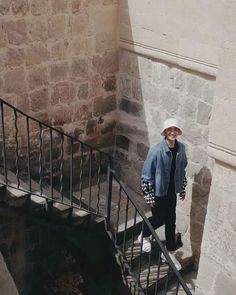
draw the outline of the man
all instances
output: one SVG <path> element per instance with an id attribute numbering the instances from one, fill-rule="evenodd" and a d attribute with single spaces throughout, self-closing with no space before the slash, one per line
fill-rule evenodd
<path id="1" fill-rule="evenodd" d="M 145 200 L 151 207 L 152 213 L 152 217 L 150 221 L 152 225 L 155 229 L 165 224 L 166 247 L 177 269 L 181 269 L 181 266 L 172 253 L 176 250 L 175 230 L 177 193 L 183 201 L 185 197 L 185 188 L 187 183 L 185 175 L 185 169 L 187 165 L 185 146 L 181 142 L 177 141 L 177 137 L 183 133 L 178 122 L 175 118 L 170 118 L 164 122 L 163 128 L 161 134 L 165 137 L 161 142 L 150 149 L 144 164 L 141 179 L 141 185 Z M 151 245 L 149 237 L 151 233 L 146 225 L 142 233 L 138 237 L 139 242 L 141 242 L 143 234 L 143 241 L 142 250 L 148 253 L 151 249 Z M 164 254 L 161 259 L 165 259 Z"/>

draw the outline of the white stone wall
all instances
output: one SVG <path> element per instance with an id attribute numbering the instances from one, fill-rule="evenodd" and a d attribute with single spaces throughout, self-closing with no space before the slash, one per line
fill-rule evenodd
<path id="1" fill-rule="evenodd" d="M 167 118 L 173 116 L 179 119 L 183 128 L 183 134 L 179 139 L 186 145 L 189 164 L 187 170 L 188 179 L 187 196 L 185 202 L 179 202 L 177 210 L 177 227 L 185 236 L 185 242 L 196 255 L 196 264 L 198 261 L 203 229 L 211 180 L 211 170 L 214 162 L 208 157 L 207 151 L 209 127 L 208 127 L 213 101 L 215 80 L 210 76 L 206 76 L 177 67 L 124 50 L 120 50 L 120 67 L 118 97 L 119 119 L 117 134 L 116 151 L 117 158 L 122 162 L 120 166 L 122 178 L 134 189 L 139 192 L 141 169 L 149 147 L 159 142 L 163 138 L 160 134 L 163 122 Z"/>
<path id="2" fill-rule="evenodd" d="M 236 201 L 235 197 L 236 185 L 236 171 L 229 166 L 216 162 L 213 172 L 213 177 L 210 197 L 209 201 L 207 215 L 204 230 L 204 237 L 201 250 L 200 266 L 198 274 L 196 295 L 206 294 L 209 295 L 219 295 L 224 294 L 231 295 L 235 294 L 236 284 L 236 214 Z"/>

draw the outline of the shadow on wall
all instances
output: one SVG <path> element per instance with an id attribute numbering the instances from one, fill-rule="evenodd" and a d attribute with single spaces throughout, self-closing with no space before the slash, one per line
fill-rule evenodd
<path id="1" fill-rule="evenodd" d="M 195 260 L 194 262 L 195 268 L 198 268 L 202 240 L 205 221 L 205 218 L 207 213 L 207 209 L 210 190 L 212 178 L 211 172 L 207 167 L 203 167 L 199 172 L 199 173 L 194 176 L 194 181 L 192 187 L 192 199 L 190 213 L 190 241 L 193 255 Z"/>

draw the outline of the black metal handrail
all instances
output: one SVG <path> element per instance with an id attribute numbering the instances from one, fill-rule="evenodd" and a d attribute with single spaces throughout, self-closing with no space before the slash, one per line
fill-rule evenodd
<path id="1" fill-rule="evenodd" d="M 165 295 L 172 285 L 170 278 L 174 277 L 177 281 L 174 294 L 178 294 L 180 284 L 187 295 L 191 293 L 150 223 L 132 195 L 122 182 L 117 178 L 113 169 L 113 158 L 108 154 L 56 128 L 50 126 L 28 115 L 1 99 L 0 100 L 1 132 L 0 183 L 27 193 L 31 195 L 36 195 L 50 201 L 64 204 L 73 208 L 77 208 L 105 218 L 106 229 L 109 233 L 122 259 L 123 270 L 133 279 L 129 282 L 130 289 L 145 290 L 148 295 L 148 289 L 153 283 L 153 266 L 156 271 L 155 275 L 154 294 L 158 292 L 162 280 L 161 253 L 165 256 L 168 262 L 168 268 L 166 272 Z M 148 255 L 148 268 L 143 278 L 142 266 L 145 256 L 142 252 L 143 239 L 137 250 L 134 232 L 132 230 L 132 236 L 129 240 L 129 227 L 135 228 L 142 221 L 142 232 L 144 223 L 150 228 L 152 248 Z M 134 263 L 138 258 L 138 268 L 135 270 Z M 117 192 L 113 191 L 115 186 Z M 123 210 L 124 214 L 119 214 Z M 121 215 L 124 220 L 120 220 Z M 153 254 L 155 258 L 153 263 Z"/>

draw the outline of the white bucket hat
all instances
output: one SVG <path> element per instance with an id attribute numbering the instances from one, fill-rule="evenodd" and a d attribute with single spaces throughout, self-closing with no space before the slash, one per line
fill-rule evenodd
<path id="1" fill-rule="evenodd" d="M 166 120 L 165 121 L 163 125 L 163 128 L 161 134 L 163 137 L 164 135 L 165 128 L 166 129 L 171 127 L 175 127 L 179 129 L 179 135 L 183 134 L 182 133 L 182 131 L 179 124 L 178 120 L 174 118 L 170 118 Z"/>

